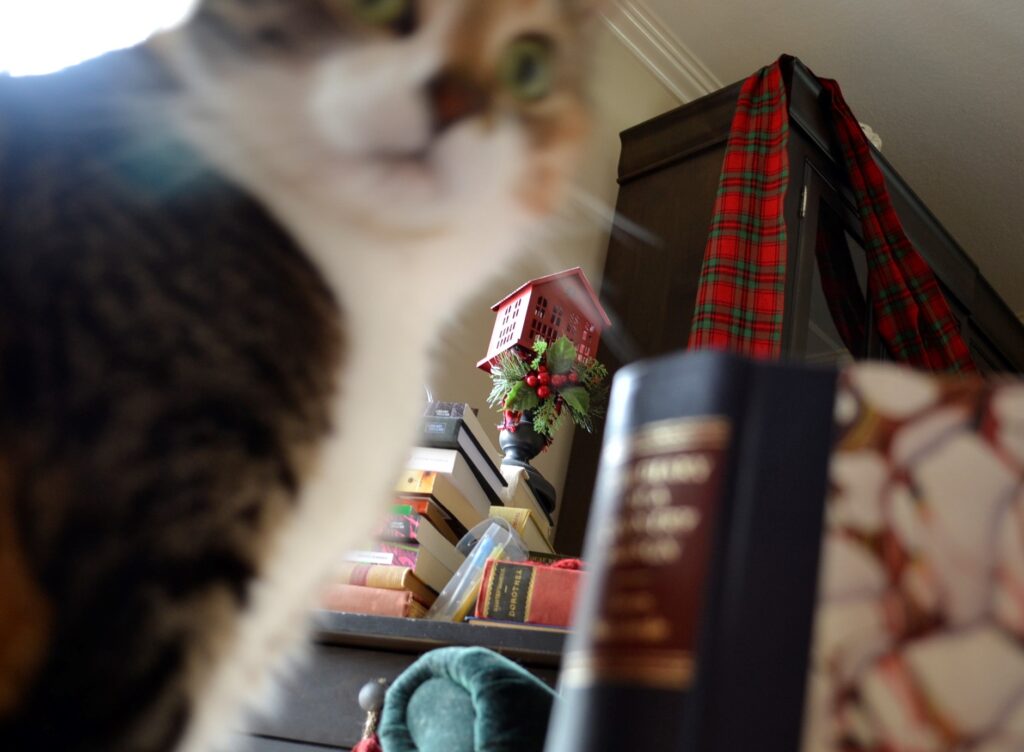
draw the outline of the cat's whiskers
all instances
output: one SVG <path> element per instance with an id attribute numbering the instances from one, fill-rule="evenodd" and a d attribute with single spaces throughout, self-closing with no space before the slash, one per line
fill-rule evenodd
<path id="1" fill-rule="evenodd" d="M 569 186 L 568 200 L 572 206 L 581 210 L 583 217 L 598 224 L 609 225 L 611 232 L 615 235 L 621 235 L 644 244 L 658 248 L 664 247 L 664 240 L 653 232 L 641 225 L 618 213 L 600 198 L 580 186 L 574 184 Z"/>

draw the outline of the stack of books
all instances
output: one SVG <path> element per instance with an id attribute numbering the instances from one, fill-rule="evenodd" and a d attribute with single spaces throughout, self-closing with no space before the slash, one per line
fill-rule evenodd
<path id="1" fill-rule="evenodd" d="M 394 503 L 380 526 L 376 540 L 361 550 L 349 552 L 322 600 L 323 607 L 333 610 L 391 616 L 422 617 L 439 593 L 458 570 L 465 558 L 455 546 L 468 530 L 492 516 L 507 518 L 531 548 L 550 555 L 552 526 L 520 470 L 500 467 L 501 456 L 471 408 L 466 403 L 430 402 L 426 407 L 417 442 L 395 487 Z"/>
<path id="2" fill-rule="evenodd" d="M 490 516 L 505 519 L 521 537 L 531 552 L 541 554 L 554 554 L 552 543 L 554 531 L 551 520 L 527 483 L 526 470 L 520 467 L 503 465 L 500 469 L 507 484 L 504 506 L 491 508 Z"/>

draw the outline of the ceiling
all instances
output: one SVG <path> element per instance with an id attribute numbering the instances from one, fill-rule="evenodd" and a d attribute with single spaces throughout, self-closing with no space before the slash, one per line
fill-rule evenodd
<path id="1" fill-rule="evenodd" d="M 854 113 L 881 136 L 886 157 L 970 255 L 1013 310 L 1024 316 L 1024 4 L 1019 0 L 781 0 L 769 3 L 740 0 L 648 0 L 644 3 L 620 0 L 619 6 L 661 37 L 657 46 L 674 61 L 663 67 L 698 88 L 735 82 L 786 52 L 801 58 L 816 74 L 838 80 Z"/>

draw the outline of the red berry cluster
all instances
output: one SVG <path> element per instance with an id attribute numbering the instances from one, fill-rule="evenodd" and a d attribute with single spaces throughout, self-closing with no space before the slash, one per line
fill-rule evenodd
<path id="1" fill-rule="evenodd" d="M 530 372 L 524 379 L 527 386 L 536 390 L 537 397 L 544 400 L 551 395 L 553 389 L 558 390 L 567 384 L 576 384 L 579 380 L 578 374 L 571 370 L 566 373 L 549 374 L 547 366 L 540 364 L 536 372 Z M 560 414 L 563 400 L 560 394 L 556 402 L 557 410 Z"/>
<path id="2" fill-rule="evenodd" d="M 537 397 L 543 400 L 551 396 L 554 390 L 556 391 L 567 385 L 575 385 L 579 383 L 579 376 L 576 372 L 571 370 L 565 373 L 550 374 L 546 365 L 540 364 L 536 371 L 529 372 L 523 379 L 527 386 L 536 391 Z M 523 414 L 519 411 L 504 409 L 503 414 L 503 422 L 498 428 L 514 433 Z M 565 401 L 559 393 L 556 397 L 555 408 L 556 414 L 560 415 Z"/>

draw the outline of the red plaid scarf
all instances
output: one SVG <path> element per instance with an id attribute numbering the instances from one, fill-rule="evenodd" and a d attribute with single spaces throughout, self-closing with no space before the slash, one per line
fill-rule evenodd
<path id="1" fill-rule="evenodd" d="M 788 178 L 788 110 L 780 60 L 748 78 L 742 86 L 731 128 L 702 269 L 689 347 L 728 349 L 756 357 L 779 357 L 784 303 L 787 238 L 783 210 Z M 970 371 L 975 369 L 954 317 L 929 267 L 910 243 L 893 208 L 881 172 L 873 158 L 866 138 L 834 81 L 819 79 L 828 95 L 833 120 L 861 218 L 868 270 L 868 292 L 880 336 L 893 358 L 935 371 Z M 849 266 L 839 255 L 829 253 L 829 238 L 823 234 L 818 237 L 819 267 L 830 309 L 845 344 L 856 353 L 862 350 L 867 312 Z"/>

